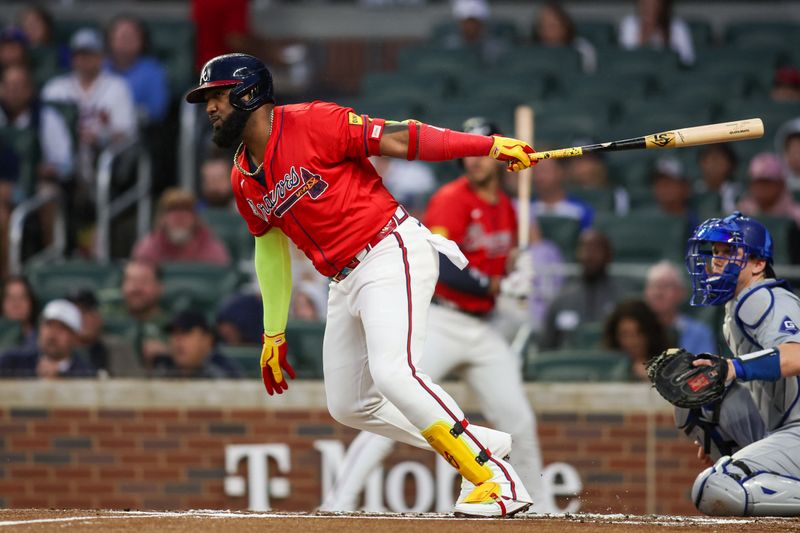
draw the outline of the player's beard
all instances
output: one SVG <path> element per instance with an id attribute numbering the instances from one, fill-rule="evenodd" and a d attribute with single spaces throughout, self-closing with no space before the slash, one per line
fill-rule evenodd
<path id="1" fill-rule="evenodd" d="M 231 148 L 239 143 L 242 137 L 243 131 L 250 116 L 251 112 L 240 110 L 234 108 L 230 114 L 226 119 L 222 119 L 220 127 L 214 130 L 213 137 L 213 142 L 218 146 L 222 148 Z"/>

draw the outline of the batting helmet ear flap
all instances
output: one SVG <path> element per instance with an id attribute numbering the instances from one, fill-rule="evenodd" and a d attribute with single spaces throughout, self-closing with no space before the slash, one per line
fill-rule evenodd
<path id="1" fill-rule="evenodd" d="M 252 111 L 268 102 L 274 103 L 274 99 L 272 93 L 272 83 L 271 76 L 268 70 L 264 68 L 247 75 L 241 82 L 233 87 L 229 95 L 229 99 L 233 107 L 245 111 Z M 244 98 L 249 95 L 249 99 Z"/>

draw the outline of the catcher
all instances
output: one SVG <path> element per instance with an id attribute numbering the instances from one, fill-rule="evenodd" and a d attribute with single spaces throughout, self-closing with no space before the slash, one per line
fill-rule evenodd
<path id="1" fill-rule="evenodd" d="M 723 335 L 734 357 L 729 359 L 710 354 L 693 355 L 683 350 L 671 349 L 652 359 L 648 365 L 648 375 L 662 395 L 676 407 L 676 424 L 701 446 L 697 456 L 711 465 L 698 475 L 692 489 L 693 501 L 698 510 L 709 515 L 754 516 L 800 516 L 800 346 L 800 300 L 783 280 L 777 280 L 772 267 L 773 241 L 765 226 L 737 212 L 727 217 L 710 219 L 698 226 L 689 240 L 686 262 L 693 289 L 691 304 L 696 306 L 725 305 Z"/>

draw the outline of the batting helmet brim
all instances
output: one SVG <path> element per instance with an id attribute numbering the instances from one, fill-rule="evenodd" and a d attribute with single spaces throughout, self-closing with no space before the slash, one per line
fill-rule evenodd
<path id="1" fill-rule="evenodd" d="M 216 80 L 207 82 L 193 89 L 187 93 L 185 98 L 188 103 L 196 104 L 205 102 L 204 95 L 207 90 L 218 88 L 231 87 L 239 84 L 242 80 L 236 80 L 233 79 L 229 80 Z"/>

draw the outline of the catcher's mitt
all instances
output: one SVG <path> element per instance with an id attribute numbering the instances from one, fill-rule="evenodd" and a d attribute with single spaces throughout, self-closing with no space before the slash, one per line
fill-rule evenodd
<path id="1" fill-rule="evenodd" d="M 727 360 L 720 356 L 706 353 L 695 355 L 683 349 L 677 348 L 670 348 L 648 361 L 646 368 L 649 379 L 661 395 L 669 402 L 677 407 L 690 408 L 700 407 L 721 398 L 725 392 L 728 367 Z M 693 366 L 692 362 L 698 359 L 706 359 L 712 362 L 712 366 Z"/>

